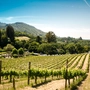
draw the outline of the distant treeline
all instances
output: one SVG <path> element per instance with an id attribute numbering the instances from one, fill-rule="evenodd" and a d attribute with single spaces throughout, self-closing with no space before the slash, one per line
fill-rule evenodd
<path id="1" fill-rule="evenodd" d="M 6 47 L 9 43 L 10 44 L 16 48 L 16 49 L 23 48 L 24 50 L 28 50 L 30 52 L 45 54 L 51 54 L 49 55 L 56 54 L 64 54 L 71 53 L 69 54 L 82 53 L 89 52 L 90 50 L 90 40 L 83 40 L 82 37 L 81 37 L 77 39 L 69 37 L 65 38 L 55 37 L 57 36 L 53 33 L 55 32 L 49 31 L 48 34 L 47 32 L 45 36 L 35 36 L 30 34 L 26 32 L 14 31 L 14 28 L 11 26 L 9 25 L 5 28 L 7 29 L 1 29 L 0 32 L 0 47 L 3 51 L 5 46 Z M 20 40 L 15 39 L 15 37 L 19 37 L 20 36 L 26 36 L 30 38 L 27 42 L 27 40 Z"/>

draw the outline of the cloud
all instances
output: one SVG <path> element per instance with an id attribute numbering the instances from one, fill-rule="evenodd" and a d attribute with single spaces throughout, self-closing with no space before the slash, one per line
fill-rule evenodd
<path id="1" fill-rule="evenodd" d="M 13 19 L 17 19 L 28 18 L 35 17 L 33 16 L 11 16 L 9 17 L 1 17 L 4 19 L 10 21 Z"/>
<path id="2" fill-rule="evenodd" d="M 6 20 L 10 21 L 15 17 L 7 17 Z"/>
<path id="3" fill-rule="evenodd" d="M 90 4 L 86 1 L 88 0 L 84 0 L 84 2 L 88 5 L 86 6 L 90 7 Z"/>
<path id="4" fill-rule="evenodd" d="M 9 16 L 7 17 L 0 17 L 0 22 L 4 22 L 8 23 L 19 22 L 19 21 L 23 22 L 29 20 L 29 19 L 34 20 L 38 17 L 32 16 Z"/>

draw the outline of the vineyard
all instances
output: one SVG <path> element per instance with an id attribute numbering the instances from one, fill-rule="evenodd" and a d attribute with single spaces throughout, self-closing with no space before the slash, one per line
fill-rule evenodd
<path id="1" fill-rule="evenodd" d="M 12 86 L 15 89 L 19 90 L 19 88 L 22 88 L 28 85 L 30 85 L 30 87 L 36 87 L 34 86 L 45 84 L 43 83 L 49 82 L 55 80 L 63 80 L 64 78 L 65 85 L 64 85 L 66 89 L 67 85 L 71 90 L 72 87 L 70 86 L 73 86 L 78 82 L 83 80 L 87 75 L 86 73 L 90 72 L 89 71 L 89 69 L 90 55 L 86 53 L 82 54 L 73 54 L 61 55 L 45 56 L 31 56 L 16 58 L 1 58 L 2 63 L 1 66 L 2 67 L 0 71 L 1 80 L 0 82 L 1 82 L 0 86 L 0 90 L 12 90 Z M 13 81 L 13 86 L 12 84 Z M 68 81 L 68 85 L 67 83 Z"/>

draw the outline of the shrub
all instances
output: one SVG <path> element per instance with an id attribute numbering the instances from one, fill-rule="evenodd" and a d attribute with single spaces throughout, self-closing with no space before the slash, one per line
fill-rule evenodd
<path id="1" fill-rule="evenodd" d="M 4 47 L 4 50 L 7 51 L 12 51 L 14 48 L 14 46 L 10 44 L 6 44 L 8 45 Z"/>
<path id="2" fill-rule="evenodd" d="M 14 57 L 18 56 L 18 51 L 15 47 L 12 51 L 12 56 Z"/>
<path id="3" fill-rule="evenodd" d="M 19 48 L 18 50 L 18 54 L 21 55 L 25 54 L 24 53 L 24 52 L 23 48 Z"/>

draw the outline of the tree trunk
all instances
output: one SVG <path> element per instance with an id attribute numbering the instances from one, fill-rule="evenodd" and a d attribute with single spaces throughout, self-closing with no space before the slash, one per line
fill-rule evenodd
<path id="1" fill-rule="evenodd" d="M 67 90 L 67 79 L 65 79 L 65 90 Z"/>
<path id="2" fill-rule="evenodd" d="M 10 82 L 12 82 L 12 75 L 10 75 Z"/>
<path id="3" fill-rule="evenodd" d="M 70 79 L 68 79 L 68 86 L 70 89 Z"/>
<path id="4" fill-rule="evenodd" d="M 15 86 L 15 79 L 13 77 L 13 89 L 15 90 L 16 89 Z"/>
<path id="5" fill-rule="evenodd" d="M 37 76 L 35 76 L 35 83 L 37 86 Z"/>

